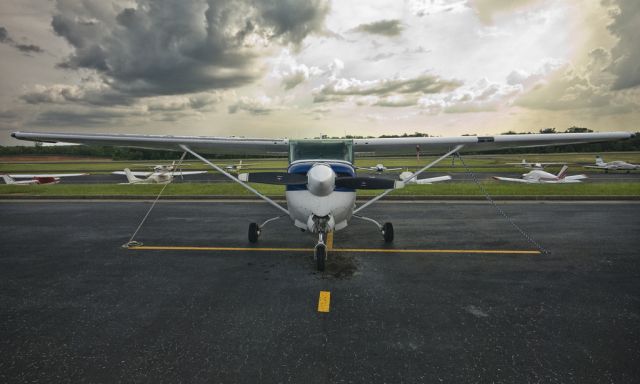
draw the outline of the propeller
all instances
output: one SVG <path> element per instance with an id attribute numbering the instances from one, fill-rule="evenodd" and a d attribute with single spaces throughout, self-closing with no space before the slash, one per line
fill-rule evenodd
<path id="1" fill-rule="evenodd" d="M 294 174 L 282 172 L 261 172 L 257 173 L 244 173 L 239 175 L 239 180 L 246 182 L 250 182 L 267 184 L 286 185 L 305 185 L 308 181 L 307 175 L 299 174 Z M 401 182 L 393 179 L 374 177 L 336 177 L 334 186 L 339 187 L 355 189 L 387 189 L 402 188 Z"/>
<path id="2" fill-rule="evenodd" d="M 246 182 L 250 182 L 267 184 L 284 185 L 303 185 L 307 183 L 307 175 L 295 174 L 283 172 L 259 172 L 257 173 L 243 173 L 238 176 L 239 180 Z"/>
<path id="3" fill-rule="evenodd" d="M 357 189 L 393 189 L 397 187 L 396 180 L 392 179 L 376 177 L 338 177 L 335 181 L 335 186 L 339 187 Z"/>

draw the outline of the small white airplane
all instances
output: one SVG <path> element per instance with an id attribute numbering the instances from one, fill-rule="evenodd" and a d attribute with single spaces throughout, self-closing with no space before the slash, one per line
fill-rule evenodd
<path id="1" fill-rule="evenodd" d="M 383 224 L 372 218 L 362 216 L 361 212 L 394 190 L 402 187 L 436 164 L 463 149 L 476 152 L 508 148 L 563 145 L 624 139 L 634 136 L 626 132 L 541 134 L 482 136 L 342 139 L 336 140 L 301 140 L 254 138 L 236 138 L 189 136 L 163 136 L 157 135 L 13 132 L 12 137 L 27 141 L 55 142 L 157 149 L 189 153 L 233 181 L 239 184 L 278 210 L 280 214 L 259 224 L 255 222 L 249 224 L 248 239 L 251 244 L 257 242 L 267 224 L 283 217 L 288 217 L 295 228 L 318 235 L 314 255 L 318 270 L 324 270 L 327 253 L 326 237 L 328 233 L 345 229 L 352 217 L 375 224 L 386 243 L 394 241 L 394 227 L 389 221 Z M 363 177 L 357 175 L 354 160 L 358 153 L 365 153 L 384 156 L 413 155 L 419 145 L 422 153 L 443 154 L 438 158 L 425 165 L 408 179 L 397 180 L 370 175 Z M 240 174 L 238 178 L 205 158 L 199 153 L 242 156 L 260 155 L 268 153 L 288 156 L 289 162 L 287 172 L 268 172 Z M 286 207 L 257 191 L 248 182 L 286 185 Z M 355 202 L 358 189 L 384 189 L 382 193 L 359 205 Z M 418 217 L 425 217 L 424 212 L 415 212 Z M 230 220 L 226 217 L 219 220 Z"/>
<path id="2" fill-rule="evenodd" d="M 239 173 L 240 170 L 244 167 L 255 165 L 254 163 L 245 163 L 243 164 L 242 160 L 239 160 L 239 162 L 235 164 L 230 164 L 223 166 L 225 167 L 223 168 L 229 172 Z"/>
<path id="3" fill-rule="evenodd" d="M 62 177 L 70 177 L 85 176 L 89 173 L 78 173 L 76 174 L 32 174 L 34 175 L 26 174 L 19 174 L 1 175 L 6 185 L 30 185 L 51 184 L 55 184 L 59 183 Z M 27 178 L 29 180 L 16 180 L 14 179 Z"/>
<path id="4" fill-rule="evenodd" d="M 595 166 L 585 166 L 583 167 L 588 168 L 603 169 L 607 174 L 609 170 L 626 170 L 628 174 L 632 170 L 640 169 L 640 165 L 636 165 L 628 163 L 624 161 L 618 161 L 604 162 L 600 156 L 596 156 Z"/>
<path id="5" fill-rule="evenodd" d="M 567 176 L 566 173 L 568 169 L 568 166 L 564 165 L 557 176 L 539 169 L 535 169 L 523 175 L 521 179 L 494 176 L 493 178 L 497 180 L 503 181 L 535 184 L 536 183 L 579 183 L 588 176 L 584 175 L 577 175 Z"/>
<path id="6" fill-rule="evenodd" d="M 447 181 L 452 179 L 452 177 L 447 175 L 448 176 L 442 176 L 420 179 L 416 178 L 412 178 L 413 174 L 414 173 L 406 171 L 407 172 L 402 172 L 399 176 L 399 180 L 410 180 L 405 184 L 418 184 L 422 185 L 431 184 L 436 182 Z"/>
<path id="7" fill-rule="evenodd" d="M 208 173 L 205 171 L 189 171 L 187 172 L 176 170 L 175 160 L 171 165 L 143 165 L 149 167 L 153 167 L 153 172 L 142 172 L 138 171 L 132 172 L 129 168 L 125 168 L 124 171 L 116 171 L 111 174 L 121 175 L 126 175 L 128 182 L 122 184 L 163 184 L 172 183 L 174 176 L 180 176 L 202 174 Z M 138 178 L 143 177 L 145 178 Z"/>
<path id="8" fill-rule="evenodd" d="M 369 167 L 356 167 L 356 169 L 363 170 L 374 171 L 380 173 L 387 171 L 391 171 L 400 170 L 403 168 L 388 168 L 386 167 L 382 164 L 376 164 L 375 166 Z"/>
<path id="9" fill-rule="evenodd" d="M 524 168 L 537 169 L 542 169 L 546 166 L 551 165 L 565 165 L 568 163 L 564 162 L 538 162 L 532 163 L 528 162 L 524 159 L 522 159 L 522 161 L 518 163 L 504 163 L 507 165 L 518 165 Z"/>

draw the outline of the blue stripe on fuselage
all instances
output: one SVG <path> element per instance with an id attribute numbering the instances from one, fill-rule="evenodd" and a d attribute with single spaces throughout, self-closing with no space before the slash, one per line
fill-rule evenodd
<path id="1" fill-rule="evenodd" d="M 322 162 L 329 165 L 336 174 L 337 177 L 345 176 L 352 177 L 356 177 L 356 172 L 352 166 L 342 163 Z M 298 163 L 289 166 L 288 173 L 306 175 L 312 166 L 318 162 L 310 162 L 308 163 Z M 306 190 L 306 184 L 302 184 L 298 185 L 286 185 L 286 191 L 295 191 Z M 350 188 L 336 187 L 333 191 L 340 192 L 355 192 L 355 190 Z"/>

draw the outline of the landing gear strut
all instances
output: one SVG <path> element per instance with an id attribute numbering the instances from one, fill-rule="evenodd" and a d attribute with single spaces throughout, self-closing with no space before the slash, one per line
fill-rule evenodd
<path id="1" fill-rule="evenodd" d="M 327 248 L 323 240 L 323 233 L 319 233 L 319 240 L 314 250 L 314 258 L 316 259 L 317 269 L 319 271 L 325 271 L 325 263 L 327 256 Z"/>

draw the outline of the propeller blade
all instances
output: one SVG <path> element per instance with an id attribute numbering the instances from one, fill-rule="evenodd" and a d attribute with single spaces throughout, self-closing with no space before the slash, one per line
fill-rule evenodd
<path id="1" fill-rule="evenodd" d="M 256 173 L 244 173 L 239 175 L 239 180 L 246 182 L 262 183 L 266 184 L 285 185 L 296 185 L 307 184 L 307 176 L 300 174 L 294 174 L 283 172 L 260 172 Z"/>
<path id="2" fill-rule="evenodd" d="M 405 185 L 401 182 L 393 179 L 374 177 L 338 177 L 335 181 L 336 187 L 340 187 L 356 189 L 392 189 L 401 188 Z"/>

